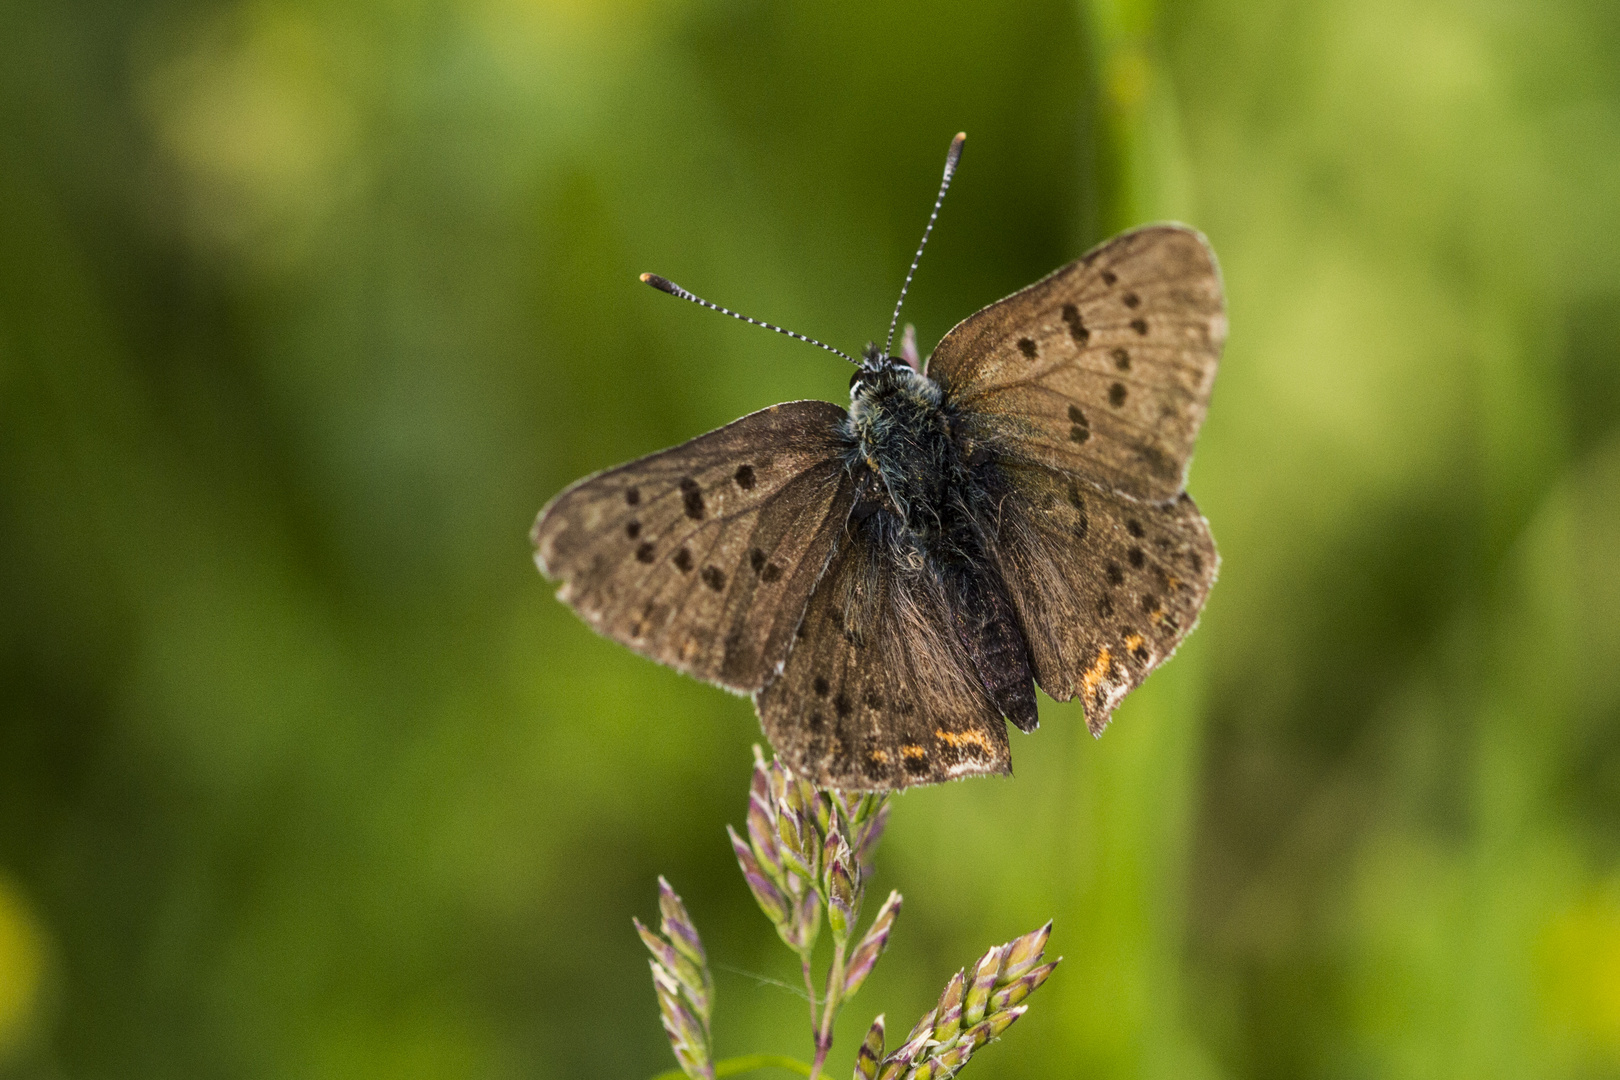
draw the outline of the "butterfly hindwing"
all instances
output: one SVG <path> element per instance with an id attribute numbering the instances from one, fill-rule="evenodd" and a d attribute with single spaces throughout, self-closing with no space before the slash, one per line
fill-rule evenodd
<path id="1" fill-rule="evenodd" d="M 580 481 L 557 496 L 540 514 L 531 533 L 541 571 L 563 583 L 557 594 L 597 631 L 675 669 L 743 693 L 761 688 L 786 655 L 800 616 L 842 533 L 854 492 L 841 458 L 843 409 L 822 401 L 797 401 L 762 410 L 684 444 Z"/>
<path id="2" fill-rule="evenodd" d="M 764 729 L 776 751 L 796 771 L 822 786 L 854 790 L 885 790 L 978 774 L 1011 772 L 1006 727 L 954 630 L 940 580 L 907 546 L 883 514 L 852 525 L 809 602 L 793 648 L 780 675 L 754 696 Z"/>
<path id="3" fill-rule="evenodd" d="M 947 401 L 961 416 L 959 429 L 964 445 L 984 445 L 997 454 L 1080 474 L 1105 489 L 1156 502 L 1178 497 L 1207 404 L 1226 329 L 1223 291 L 1214 255 L 1201 235 L 1183 226 L 1150 226 L 1119 236 L 1039 282 L 969 317 L 947 334 L 929 360 L 928 374 L 945 385 Z"/>
<path id="4" fill-rule="evenodd" d="M 1075 476 L 1043 466 L 1002 463 L 999 470 L 1007 485 L 994 540 L 994 554 L 1025 633 L 1037 682 L 1055 700 L 1082 698 L 1089 729 L 1099 734 L 1121 699 L 1171 654 L 1194 626 L 1219 568 L 1216 550 L 1205 519 L 1187 494 L 1158 504 L 1143 503 L 1099 489 Z"/>

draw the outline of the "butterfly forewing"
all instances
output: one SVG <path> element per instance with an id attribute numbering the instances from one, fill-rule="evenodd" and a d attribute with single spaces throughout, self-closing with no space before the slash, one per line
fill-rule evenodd
<path id="1" fill-rule="evenodd" d="M 1160 504 L 1144 503 L 1101 490 L 1070 474 L 1037 465 L 1002 465 L 1007 485 L 993 552 L 1025 632 L 1037 681 L 1054 700 L 1082 699 L 1089 729 L 1099 734 L 1121 699 L 1171 654 L 1193 628 L 1217 572 L 1219 560 L 1206 522 L 1186 493 Z"/>
<path id="2" fill-rule="evenodd" d="M 794 770 L 823 786 L 854 790 L 884 790 L 978 774 L 1010 772 L 1006 727 L 951 627 L 940 580 L 909 553 L 880 516 L 853 525 L 811 598 L 795 644 L 781 674 L 754 697 L 765 731 L 776 750 Z"/>
<path id="3" fill-rule="evenodd" d="M 532 535 L 541 572 L 563 583 L 557 594 L 599 632 L 675 669 L 743 693 L 760 688 L 786 656 L 805 606 L 843 530 L 853 497 L 838 429 L 846 412 L 824 401 L 798 401 L 760 411 L 682 445 L 583 480 L 561 493 L 538 516 Z"/>
<path id="4" fill-rule="evenodd" d="M 929 361 L 928 374 L 945 385 L 948 401 L 958 413 L 963 444 L 983 445 L 1001 457 L 1038 463 L 1084 476 L 1099 486 L 1140 499 L 1163 501 L 1179 495 L 1208 399 L 1226 330 L 1223 294 L 1214 255 L 1200 234 L 1181 226 L 1152 226 L 1119 236 L 1039 282 L 967 318 L 943 339 Z"/>

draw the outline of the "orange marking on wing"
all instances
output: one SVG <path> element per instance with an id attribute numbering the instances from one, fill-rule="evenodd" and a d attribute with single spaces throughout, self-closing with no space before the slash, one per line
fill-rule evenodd
<path id="1" fill-rule="evenodd" d="M 1100 649 L 1096 661 L 1082 676 L 1083 693 L 1089 698 L 1103 682 L 1109 671 L 1111 664 L 1111 652 L 1105 647 Z"/>
<path id="2" fill-rule="evenodd" d="M 901 746 L 901 752 L 904 757 L 908 759 L 918 760 L 926 758 L 926 751 L 922 746 L 913 744 L 906 744 Z"/>
<path id="3" fill-rule="evenodd" d="M 868 753 L 869 759 L 878 764 L 887 764 L 889 760 L 889 756 L 886 751 L 879 749 L 873 749 Z"/>
<path id="4" fill-rule="evenodd" d="M 957 733 L 950 732 L 941 728 L 935 730 L 935 736 L 953 748 L 960 749 L 965 745 L 974 746 L 986 753 L 993 753 L 992 749 L 982 733 L 975 731 L 968 731 Z"/>
<path id="5" fill-rule="evenodd" d="M 1133 652 L 1144 644 L 1144 639 L 1140 634 L 1132 633 L 1126 636 L 1124 643 L 1127 650 Z"/>

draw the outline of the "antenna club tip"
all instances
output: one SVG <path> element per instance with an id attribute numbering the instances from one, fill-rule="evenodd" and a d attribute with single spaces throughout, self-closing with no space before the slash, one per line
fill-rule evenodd
<path id="1" fill-rule="evenodd" d="M 680 291 L 678 286 L 661 276 L 653 273 L 644 273 L 639 276 L 641 281 L 659 290 L 672 295 L 679 295 Z"/>
<path id="2" fill-rule="evenodd" d="M 964 143 L 967 136 L 965 132 L 958 132 L 954 137 L 952 141 L 952 145 L 959 147 Z"/>
<path id="3" fill-rule="evenodd" d="M 643 273 L 639 275 L 639 280 L 645 283 L 650 282 L 653 276 L 651 273 Z"/>

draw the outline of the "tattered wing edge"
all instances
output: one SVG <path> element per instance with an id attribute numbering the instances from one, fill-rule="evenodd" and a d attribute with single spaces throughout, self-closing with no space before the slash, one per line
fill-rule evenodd
<path id="1" fill-rule="evenodd" d="M 1182 494 L 1192 501 L 1195 509 L 1208 534 L 1214 554 L 1205 601 L 1198 606 L 1191 625 L 1179 637 L 1143 680 L 1162 670 L 1174 657 L 1181 647 L 1196 631 L 1201 623 L 1204 609 L 1207 605 L 1207 594 L 1213 590 L 1219 578 L 1222 561 L 1219 548 L 1209 522 L 1191 495 L 1183 490 Z M 1082 706 L 1088 730 L 1094 738 L 1100 738 L 1112 719 L 1113 714 L 1130 691 L 1120 696 L 1119 703 L 1109 707 L 1104 715 L 1094 722 L 1088 703 L 1082 699 Z M 1081 696 L 1077 693 L 1069 698 L 1052 700 L 1072 701 Z M 1161 506 L 1174 500 L 1167 500 L 1153 505 Z"/>

